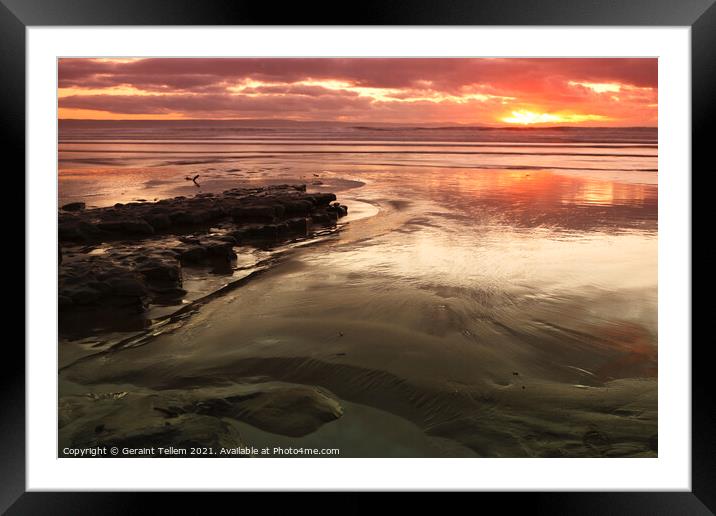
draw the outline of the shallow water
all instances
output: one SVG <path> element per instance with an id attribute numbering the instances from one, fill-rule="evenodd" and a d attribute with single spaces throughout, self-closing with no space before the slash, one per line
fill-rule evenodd
<path id="1" fill-rule="evenodd" d="M 61 371 L 62 381 L 80 391 L 132 386 L 159 396 L 164 391 L 267 380 L 321 386 L 343 400 L 345 415 L 303 440 L 343 448 L 343 456 L 441 455 L 476 456 L 652 456 L 656 454 L 657 415 L 657 187 L 655 134 L 643 130 L 551 135 L 537 132 L 505 141 L 505 133 L 480 140 L 472 133 L 399 135 L 311 132 L 238 135 L 224 131 L 176 146 L 148 139 L 146 130 L 126 133 L 123 141 L 103 141 L 113 132 L 67 133 L 60 148 L 60 203 L 81 199 L 92 205 L 220 190 L 242 184 L 306 182 L 310 189 L 336 192 L 351 214 L 339 231 L 322 242 L 288 251 L 269 272 L 201 308 L 196 314 L 137 346 L 83 360 Z M 63 365 L 88 353 L 78 343 L 61 342 L 60 357 Z M 272 435 L 243 427 L 243 437 L 266 443 Z M 199 188 L 183 177 L 200 173 Z M 355 432 L 367 434 L 359 446 Z M 400 418 L 404 426 L 389 422 L 391 417 Z"/>

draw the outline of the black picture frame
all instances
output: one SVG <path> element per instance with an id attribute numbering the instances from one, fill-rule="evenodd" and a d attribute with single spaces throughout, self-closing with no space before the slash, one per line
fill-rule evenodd
<path id="1" fill-rule="evenodd" d="M 317 2 L 273 4 L 240 0 L 104 0 L 0 0 L 0 68 L 3 77 L 2 114 L 6 155 L 19 167 L 25 167 L 25 28 L 32 26 L 139 25 L 414 25 L 685 26 L 691 27 L 692 113 L 692 168 L 707 163 L 712 143 L 708 130 L 713 121 L 716 79 L 716 0 L 500 0 L 454 0 L 440 3 L 427 0 L 364 1 L 349 11 L 340 1 L 325 5 Z M 703 341 L 692 347 L 692 492 L 479 494 L 498 503 L 501 511 L 524 507 L 532 512 L 558 514 L 713 514 L 716 510 L 716 418 L 710 388 L 710 363 L 706 356 L 709 342 Z M 73 493 L 25 493 L 25 354 L 14 339 L 7 339 L 4 346 L 6 368 L 0 378 L 0 480 L 0 510 L 12 514 L 117 514 L 140 512 L 150 496 L 163 496 L 162 504 L 179 503 L 187 510 L 190 506 L 185 494 Z M 365 502 L 355 494 L 331 494 L 322 502 L 336 510 L 359 510 Z M 412 499 L 428 510 L 432 502 L 417 494 Z M 243 504 L 251 504 L 257 495 L 243 494 Z M 671 344 L 689 346 L 690 342 Z"/>

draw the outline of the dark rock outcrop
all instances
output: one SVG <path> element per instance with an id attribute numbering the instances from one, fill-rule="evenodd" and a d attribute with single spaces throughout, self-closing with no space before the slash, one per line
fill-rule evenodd
<path id="1" fill-rule="evenodd" d="M 310 236 L 312 224 L 323 228 L 337 224 L 338 218 L 347 214 L 347 208 L 335 201 L 337 197 L 331 193 L 307 193 L 304 185 L 281 185 L 262 188 L 236 188 L 217 194 L 205 193 L 190 197 L 183 196 L 152 202 L 133 202 L 95 209 L 85 209 L 83 202 L 63 206 L 59 214 L 58 235 L 61 248 L 59 252 L 59 305 L 63 312 L 89 310 L 111 312 L 121 318 L 123 308 L 134 313 L 144 311 L 148 305 L 180 298 L 186 293 L 183 288 L 182 267 L 208 267 L 212 273 L 224 274 L 232 272 L 232 261 L 236 259 L 235 246 L 265 246 L 288 240 Z"/>
<path id="2" fill-rule="evenodd" d="M 59 241 L 93 243 L 121 239 L 170 234 L 186 234 L 218 224 L 238 226 L 278 223 L 297 218 L 309 218 L 322 224 L 336 222 L 333 213 L 343 217 L 348 209 L 335 202 L 336 196 L 332 193 L 305 193 L 305 186 L 279 185 L 265 188 L 240 188 L 228 190 L 219 195 L 203 194 L 188 198 L 183 196 L 153 202 L 135 202 L 124 204 L 119 203 L 111 207 L 87 210 L 73 213 L 65 213 L 69 205 L 65 205 L 59 217 Z"/>

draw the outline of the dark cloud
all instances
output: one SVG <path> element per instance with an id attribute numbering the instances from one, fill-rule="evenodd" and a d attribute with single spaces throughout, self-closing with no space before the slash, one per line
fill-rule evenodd
<path id="1" fill-rule="evenodd" d="M 191 117 L 248 117 L 252 116 L 319 117 L 326 119 L 349 116 L 364 120 L 426 118 L 475 122 L 480 116 L 490 123 L 511 109 L 536 109 L 597 114 L 634 125 L 655 123 L 657 88 L 657 60 L 604 58 L 566 59 L 503 58 L 499 59 L 431 58 L 354 58 L 346 59 L 324 58 L 180 58 L 137 59 L 128 61 L 68 58 L 59 60 L 59 88 L 72 88 L 72 94 L 60 97 L 59 108 L 90 110 L 125 115 L 179 114 Z M 617 98 L 574 83 L 617 83 L 623 86 Z M 132 87 L 150 95 L 97 94 L 95 90 Z M 490 97 L 469 100 L 469 95 L 486 95 Z M 466 98 L 464 102 L 455 102 L 455 97 Z M 500 103 L 509 99 L 509 106 Z"/>
<path id="2" fill-rule="evenodd" d="M 66 108 L 97 110 L 123 114 L 156 114 L 181 112 L 186 113 L 206 112 L 221 113 L 231 113 L 240 116 L 252 113 L 269 112 L 283 112 L 290 113 L 314 111 L 341 111 L 349 109 L 367 109 L 370 99 L 358 98 L 353 95 L 323 95 L 319 97 L 308 97 L 300 95 L 277 96 L 215 95 L 172 94 L 139 96 L 127 95 L 73 95 L 60 99 L 60 106 Z"/>
<path id="3" fill-rule="evenodd" d="M 615 81 L 642 87 L 657 87 L 657 59 L 621 59 L 609 58 L 581 59 L 445 59 L 354 59 L 315 58 L 311 59 L 229 58 L 208 59 L 200 58 L 155 58 L 124 62 L 99 61 L 90 59 L 61 59 L 59 67 L 59 87 L 106 87 L 116 85 L 130 85 L 144 89 L 180 89 L 184 90 L 246 79 L 290 83 L 308 79 L 349 81 L 359 86 L 383 88 L 418 87 L 422 81 L 431 81 L 435 87 L 452 90 L 467 84 L 483 83 L 496 84 L 513 83 L 518 78 L 532 85 L 554 77 L 567 77 L 576 81 L 605 82 Z"/>

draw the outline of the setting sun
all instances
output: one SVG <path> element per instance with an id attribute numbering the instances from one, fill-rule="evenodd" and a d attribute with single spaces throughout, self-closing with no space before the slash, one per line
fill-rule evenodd
<path id="1" fill-rule="evenodd" d="M 566 114 L 538 113 L 526 110 L 511 111 L 510 116 L 501 118 L 500 121 L 512 124 L 517 124 L 528 125 L 550 123 L 577 123 L 587 121 L 601 121 L 608 120 L 606 116 L 587 114 Z"/>

